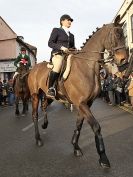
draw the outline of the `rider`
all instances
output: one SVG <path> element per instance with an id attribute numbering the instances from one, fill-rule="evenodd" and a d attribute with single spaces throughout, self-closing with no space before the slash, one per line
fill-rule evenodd
<path id="1" fill-rule="evenodd" d="M 65 14 L 63 15 L 62 15 L 60 19 L 60 23 L 61 27 L 59 28 L 54 28 L 49 39 L 48 44 L 49 47 L 52 48 L 51 56 L 52 58 L 53 68 L 51 72 L 50 73 L 49 82 L 47 96 L 54 97 L 56 96 L 56 93 L 54 85 L 55 82 L 58 78 L 62 64 L 65 54 L 69 52 L 69 48 L 71 48 L 75 49 L 75 45 L 74 36 L 73 34 L 69 32 L 69 29 L 71 25 L 71 22 L 73 22 L 73 20 L 69 15 Z"/>
<path id="2" fill-rule="evenodd" d="M 19 54 L 19 55 L 15 61 L 14 64 L 17 68 L 18 66 L 18 64 L 21 63 L 25 65 L 29 68 L 31 66 L 31 62 L 29 57 L 30 56 L 26 55 L 26 50 L 23 46 L 21 49 L 21 54 Z"/>
<path id="3" fill-rule="evenodd" d="M 21 49 L 21 52 L 18 56 L 14 62 L 14 64 L 17 68 L 15 73 L 13 77 L 13 87 L 15 83 L 15 79 L 18 74 L 18 68 L 20 65 L 21 64 L 25 65 L 27 68 L 28 70 L 31 65 L 30 57 L 26 54 L 26 50 L 23 46 Z"/>

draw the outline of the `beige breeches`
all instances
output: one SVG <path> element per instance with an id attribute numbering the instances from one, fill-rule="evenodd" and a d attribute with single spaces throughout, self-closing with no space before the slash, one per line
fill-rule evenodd
<path id="1" fill-rule="evenodd" d="M 70 72 L 71 68 L 71 60 L 72 54 L 70 54 L 69 56 L 68 54 L 67 60 L 67 64 L 65 72 L 64 71 L 63 76 L 64 80 L 67 79 L 68 76 Z"/>
<path id="2" fill-rule="evenodd" d="M 52 70 L 55 72 L 59 73 L 61 69 L 62 64 L 64 57 L 65 56 L 58 55 L 54 55 L 52 59 L 53 66 L 54 66 Z"/>

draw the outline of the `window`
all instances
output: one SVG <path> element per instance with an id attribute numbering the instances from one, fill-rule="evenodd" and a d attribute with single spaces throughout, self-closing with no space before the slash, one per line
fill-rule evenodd
<path id="1" fill-rule="evenodd" d="M 131 20 L 131 29 L 132 41 L 133 43 L 133 15 L 132 13 Z"/>
<path id="2" fill-rule="evenodd" d="M 123 26 L 123 33 L 125 38 L 125 42 L 126 46 L 128 46 L 128 42 L 127 31 L 127 24 L 126 22 Z"/>

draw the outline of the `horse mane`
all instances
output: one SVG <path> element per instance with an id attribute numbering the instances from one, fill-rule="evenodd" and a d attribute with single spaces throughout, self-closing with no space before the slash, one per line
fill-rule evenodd
<path id="1" fill-rule="evenodd" d="M 92 35 L 89 35 L 87 39 L 86 37 L 86 40 L 80 48 L 82 49 L 86 44 L 92 37 L 95 33 L 101 29 L 102 28 L 97 27 L 95 32 L 94 30 L 92 33 Z M 105 26 L 105 24 L 102 25 Z"/>

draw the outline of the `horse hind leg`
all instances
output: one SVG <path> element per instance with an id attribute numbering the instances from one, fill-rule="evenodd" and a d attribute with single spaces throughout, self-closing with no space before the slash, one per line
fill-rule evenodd
<path id="1" fill-rule="evenodd" d="M 25 115 L 27 111 L 27 101 L 24 97 L 24 99 L 22 99 L 23 105 L 22 116 L 26 116 Z"/>
<path id="2" fill-rule="evenodd" d="M 42 140 L 41 140 L 39 131 L 38 122 L 38 111 L 39 99 L 37 94 L 33 94 L 32 97 L 32 118 L 34 123 L 35 133 L 36 145 L 38 146 L 42 146 L 43 144 Z"/>
<path id="3" fill-rule="evenodd" d="M 100 157 L 99 162 L 101 166 L 101 167 L 106 168 L 110 168 L 110 163 L 105 152 L 105 148 L 104 143 L 101 132 L 101 128 L 99 124 L 92 114 L 88 106 L 87 105 L 82 103 L 83 104 L 80 104 L 79 108 L 82 113 L 83 117 L 87 119 L 87 121 L 90 125 L 95 135 L 95 142 L 97 151 Z"/>
<path id="4" fill-rule="evenodd" d="M 72 141 L 71 142 L 74 148 L 74 155 L 77 156 L 82 156 L 83 154 L 81 149 L 78 144 L 79 136 L 80 138 L 80 133 L 83 123 L 84 119 L 79 117 L 77 120 L 76 125 L 76 129 L 74 131 L 73 138 L 72 136 Z"/>
<path id="5" fill-rule="evenodd" d="M 42 110 L 44 114 L 44 121 L 42 125 L 42 128 L 45 129 L 47 128 L 48 124 L 47 114 L 46 110 L 48 103 L 47 102 L 47 98 L 46 100 L 45 95 L 42 96 L 41 104 Z"/>
<path id="6" fill-rule="evenodd" d="M 42 99 L 42 110 L 44 113 L 44 121 L 42 125 L 42 128 L 45 129 L 46 129 L 48 125 L 47 112 L 46 110 L 49 105 L 54 101 L 51 99 L 46 98 L 45 95 L 44 95 Z"/>
<path id="7" fill-rule="evenodd" d="M 15 104 L 16 108 L 15 106 L 15 115 L 18 116 L 19 116 L 20 112 L 19 111 L 19 99 L 20 98 L 16 97 Z"/>

